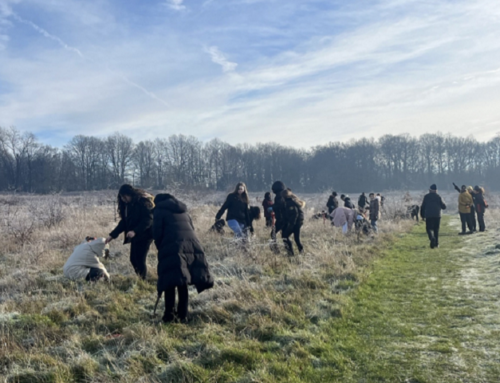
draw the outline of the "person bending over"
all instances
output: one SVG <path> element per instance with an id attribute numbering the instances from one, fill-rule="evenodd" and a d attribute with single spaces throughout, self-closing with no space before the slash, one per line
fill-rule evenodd
<path id="1" fill-rule="evenodd" d="M 109 281 L 110 277 L 104 265 L 100 262 L 99 257 L 104 257 L 108 246 L 105 243 L 105 238 L 86 237 L 85 241 L 75 247 L 73 252 L 66 262 L 63 268 L 63 272 L 66 277 L 73 280 L 83 280 L 94 282 L 102 279 Z"/>

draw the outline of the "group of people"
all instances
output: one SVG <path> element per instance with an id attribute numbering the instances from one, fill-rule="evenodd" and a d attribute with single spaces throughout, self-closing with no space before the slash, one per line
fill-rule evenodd
<path id="1" fill-rule="evenodd" d="M 194 285 L 199 293 L 212 287 L 214 283 L 205 256 L 203 248 L 196 235 L 192 221 L 185 204 L 169 194 L 159 194 L 154 197 L 142 190 L 126 184 L 118 190 L 118 212 L 121 220 L 107 238 L 99 238 L 87 237 L 83 243 L 77 246 L 63 268 L 64 274 L 71 279 L 84 279 L 88 281 L 109 280 L 109 274 L 98 258 L 105 255 L 109 243 L 124 232 L 124 244 L 130 243 L 130 261 L 137 275 L 146 280 L 147 271 L 146 258 L 153 240 L 158 250 L 158 278 L 157 283 L 158 299 L 165 294 L 165 310 L 162 320 L 167 323 L 176 320 L 183 322 L 187 321 L 188 311 L 188 285 Z M 175 297 L 176 289 L 178 294 L 178 303 L 175 309 Z"/>
<path id="2" fill-rule="evenodd" d="M 484 219 L 485 210 L 488 206 L 484 196 L 484 188 L 477 186 L 474 187 L 463 185 L 460 188 L 453 182 L 455 189 L 459 192 L 458 205 L 462 229 L 459 235 L 472 234 L 477 231 L 476 222 L 476 213 L 480 233 L 486 230 Z M 441 216 L 442 210 L 446 210 L 446 205 L 441 197 L 437 192 L 437 187 L 434 183 L 430 188 L 428 193 L 424 198 L 420 210 L 421 217 L 426 221 L 426 229 L 430 242 L 430 248 L 439 248 L 439 233 Z"/>
<path id="3" fill-rule="evenodd" d="M 381 209 L 386 199 L 379 192 L 376 196 L 372 191 L 367 197 L 365 191 L 358 197 L 358 209 L 348 195 L 342 194 L 339 196 L 344 205 L 339 207 L 339 202 L 337 198 L 338 194 L 336 191 L 333 191 L 328 200 L 326 205 L 328 209 L 328 216 L 330 217 L 332 224 L 337 227 L 341 227 L 344 233 L 351 231 L 353 226 L 358 227 L 363 227 L 364 224 L 368 219 L 372 230 L 376 233 L 378 232 L 378 228 L 377 223 L 381 215 Z"/>

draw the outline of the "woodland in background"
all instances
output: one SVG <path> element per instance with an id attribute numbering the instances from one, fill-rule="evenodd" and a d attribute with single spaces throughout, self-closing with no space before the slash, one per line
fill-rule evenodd
<path id="1" fill-rule="evenodd" d="M 346 191 L 425 189 L 432 183 L 437 183 L 440 189 L 450 189 L 451 182 L 483 185 L 490 190 L 500 190 L 500 136 L 482 143 L 471 137 L 461 137 L 440 134 L 425 134 L 417 138 L 407 135 L 386 135 L 377 140 L 364 138 L 344 143 L 332 142 L 306 150 L 284 146 L 277 143 L 231 145 L 216 138 L 205 143 L 192 136 L 177 135 L 134 143 L 130 137 L 117 133 L 106 138 L 78 135 L 61 149 L 41 143 L 34 134 L 0 126 L 0 191 L 11 191 L 35 193 L 46 193 L 116 189 L 125 181 L 144 188 L 187 190 L 230 190 L 238 181 L 245 181 L 250 191 L 267 191 L 274 180 L 283 180 L 293 190 L 299 192 L 322 192 L 333 188 Z"/>

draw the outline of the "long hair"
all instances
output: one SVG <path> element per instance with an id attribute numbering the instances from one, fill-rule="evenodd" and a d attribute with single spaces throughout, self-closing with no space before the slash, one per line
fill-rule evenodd
<path id="1" fill-rule="evenodd" d="M 265 194 L 265 198 L 264 199 L 268 201 L 272 201 L 271 193 L 270 192 L 266 192 Z"/>
<path id="2" fill-rule="evenodd" d="M 132 200 L 131 199 L 131 203 L 136 203 L 142 198 L 147 198 L 148 194 L 143 190 L 132 186 L 128 184 L 123 184 L 120 188 L 118 192 L 117 200 L 118 204 L 118 212 L 121 219 L 125 218 L 126 207 L 126 203 L 122 201 L 121 196 L 130 196 Z M 151 202 L 148 200 L 149 204 Z"/>
<path id="3" fill-rule="evenodd" d="M 249 200 L 248 191 L 245 183 L 241 182 L 239 182 L 236 186 L 234 191 L 233 194 L 235 195 L 247 204 L 249 204 Z M 240 195 L 238 192 L 238 190 L 240 186 L 243 186 L 245 191 Z"/>

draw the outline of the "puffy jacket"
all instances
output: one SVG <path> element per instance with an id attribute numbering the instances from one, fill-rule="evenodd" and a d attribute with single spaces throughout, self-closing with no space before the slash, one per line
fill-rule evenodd
<path id="1" fill-rule="evenodd" d="M 186 205 L 168 194 L 158 194 L 155 199 L 155 205 L 153 231 L 154 240 L 158 251 L 158 265 L 157 270 L 158 274 L 157 289 L 159 293 L 176 286 L 195 285 L 199 292 L 212 287 L 214 283 L 210 273 L 203 249 L 195 233 L 191 218 L 187 213 Z"/>
<path id="2" fill-rule="evenodd" d="M 292 233 L 295 226 L 298 225 L 302 225 L 304 221 L 304 213 L 303 209 L 305 206 L 305 202 L 301 200 L 290 191 L 286 190 L 281 193 L 284 200 L 283 233 L 283 237 L 288 237 Z"/>
<path id="3" fill-rule="evenodd" d="M 358 200 L 358 206 L 361 208 L 365 208 L 368 203 L 368 199 L 365 195 L 361 194 Z"/>
<path id="4" fill-rule="evenodd" d="M 125 236 L 124 243 L 133 242 L 151 239 L 152 237 L 153 209 L 153 205 L 148 197 L 142 197 L 137 201 L 132 201 L 126 205 L 125 216 L 120 221 L 114 230 L 109 235 L 115 240 L 122 232 L 126 233 L 130 231 L 134 231 L 136 235 L 131 239 Z"/>
<path id="5" fill-rule="evenodd" d="M 370 208 L 369 217 L 371 221 L 377 221 L 379 217 L 380 209 L 379 199 L 375 198 L 374 199 L 370 201 Z"/>
<path id="6" fill-rule="evenodd" d="M 436 218 L 441 217 L 441 212 L 446 209 L 446 205 L 439 194 L 432 192 L 425 195 L 420 209 L 420 213 L 422 218 Z"/>
<path id="7" fill-rule="evenodd" d="M 327 205 L 329 212 L 330 213 L 338 207 L 338 202 L 337 198 L 332 195 L 331 194 L 327 202 Z"/>
<path id="8" fill-rule="evenodd" d="M 465 191 L 460 193 L 458 201 L 459 208 L 459 212 L 462 213 L 469 214 L 471 211 L 471 207 L 473 204 L 473 200 L 471 194 L 467 191 Z"/>
<path id="9" fill-rule="evenodd" d="M 87 276 L 91 268 L 95 268 L 103 270 L 104 273 L 108 279 L 109 275 L 104 265 L 100 261 L 98 257 L 104 257 L 104 249 L 108 247 L 105 244 L 105 238 L 98 238 L 90 242 L 85 241 L 75 247 L 74 251 L 66 262 L 63 268 L 63 272 L 66 277 L 73 280 L 85 279 Z"/>
<path id="10" fill-rule="evenodd" d="M 221 219 L 222 216 L 227 209 L 226 221 L 235 220 L 241 224 L 244 224 L 246 228 L 251 225 L 251 222 L 249 214 L 249 206 L 247 203 L 240 199 L 238 195 L 234 193 L 232 193 L 227 196 L 226 200 L 218 212 L 216 216 L 217 220 Z"/>
<path id="11" fill-rule="evenodd" d="M 474 194 L 473 198 L 475 207 L 478 214 L 484 213 L 486 208 L 487 208 L 487 204 L 486 203 L 483 194 L 480 192 L 478 192 Z"/>
<path id="12" fill-rule="evenodd" d="M 344 207 L 352 209 L 355 209 L 355 206 L 353 202 L 351 201 L 350 197 L 345 197 L 344 202 Z"/>
<path id="13" fill-rule="evenodd" d="M 283 196 L 282 198 L 282 193 L 286 188 L 285 184 L 281 181 L 277 181 L 273 183 L 272 188 L 273 193 L 276 195 L 274 200 L 273 211 L 275 214 L 275 234 L 282 230 L 285 225 L 285 202 Z"/>

